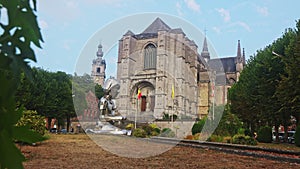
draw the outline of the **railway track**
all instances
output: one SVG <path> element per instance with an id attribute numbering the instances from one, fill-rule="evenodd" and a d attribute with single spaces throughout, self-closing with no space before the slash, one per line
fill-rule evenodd
<path id="1" fill-rule="evenodd" d="M 271 160 L 279 161 L 283 161 L 291 163 L 295 163 L 300 164 L 300 152 L 291 151 L 285 150 L 273 149 L 269 148 L 265 148 L 254 146 L 249 146 L 234 144 L 218 143 L 212 142 L 208 142 L 193 140 L 182 140 L 170 138 L 158 137 L 154 137 L 150 139 L 150 140 L 155 142 L 167 144 L 172 144 L 180 146 L 190 147 L 197 148 L 207 149 L 219 151 L 232 154 L 238 154 L 238 155 L 254 157 L 259 158 L 263 158 Z"/>

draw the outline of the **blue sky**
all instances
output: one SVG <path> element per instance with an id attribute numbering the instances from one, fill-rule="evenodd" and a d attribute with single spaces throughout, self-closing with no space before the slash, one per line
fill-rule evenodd
<path id="1" fill-rule="evenodd" d="M 90 73 L 91 67 L 91 60 L 96 57 L 97 46 L 99 42 L 103 43 L 104 51 L 108 69 L 108 76 L 113 75 L 115 70 L 117 51 L 117 41 L 129 28 L 135 33 L 140 33 L 158 16 L 164 20 L 172 28 L 184 27 L 188 24 L 197 28 L 200 34 L 207 30 L 206 34 L 210 44 L 210 51 L 219 57 L 236 56 L 237 41 L 241 39 L 241 46 L 246 50 L 246 58 L 248 58 L 258 50 L 273 42 L 276 38 L 280 37 L 286 28 L 294 28 L 296 20 L 300 18 L 299 12 L 300 0 L 294 0 L 281 1 L 277 0 L 261 0 L 241 1 L 235 0 L 225 1 L 209 0 L 211 1 L 197 0 L 129 0 L 54 0 L 49 1 L 41 0 L 38 3 L 38 19 L 44 39 L 43 49 L 36 49 L 37 63 L 31 64 L 50 71 L 63 71 L 72 74 L 76 71 L 76 65 L 83 63 L 81 60 L 86 58 L 86 63 L 80 65 L 86 73 Z M 201 38 L 193 35 L 194 31 L 190 32 L 189 28 L 185 28 L 188 30 L 183 29 L 191 39 L 195 40 L 199 47 L 199 52 L 201 52 L 202 46 Z M 133 16 L 139 16 L 139 21 L 132 20 Z M 129 22 L 121 22 L 125 20 Z"/>

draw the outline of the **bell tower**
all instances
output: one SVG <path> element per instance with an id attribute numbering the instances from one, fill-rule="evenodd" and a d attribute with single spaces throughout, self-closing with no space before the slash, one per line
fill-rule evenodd
<path id="1" fill-rule="evenodd" d="M 98 49 L 96 53 L 97 58 L 95 59 L 93 59 L 92 66 L 92 70 L 91 75 L 93 79 L 94 83 L 96 83 L 102 86 L 103 86 L 106 77 L 105 73 L 106 67 L 106 63 L 104 58 L 103 60 L 103 55 L 102 46 L 100 43 L 98 46 Z"/>

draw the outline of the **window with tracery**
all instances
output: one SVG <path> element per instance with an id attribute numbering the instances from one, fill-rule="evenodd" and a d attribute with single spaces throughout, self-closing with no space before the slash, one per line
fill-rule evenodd
<path id="1" fill-rule="evenodd" d="M 156 62 L 157 52 L 156 48 L 153 44 L 149 44 L 145 47 L 144 52 L 144 69 L 151 69 L 156 68 Z"/>

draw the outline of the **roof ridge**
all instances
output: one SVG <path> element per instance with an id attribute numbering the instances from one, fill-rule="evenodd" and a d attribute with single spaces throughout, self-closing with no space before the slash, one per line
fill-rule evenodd
<path id="1" fill-rule="evenodd" d="M 164 22 L 158 17 L 141 33 L 156 33 L 160 30 L 164 30 L 168 31 L 172 29 Z"/>

